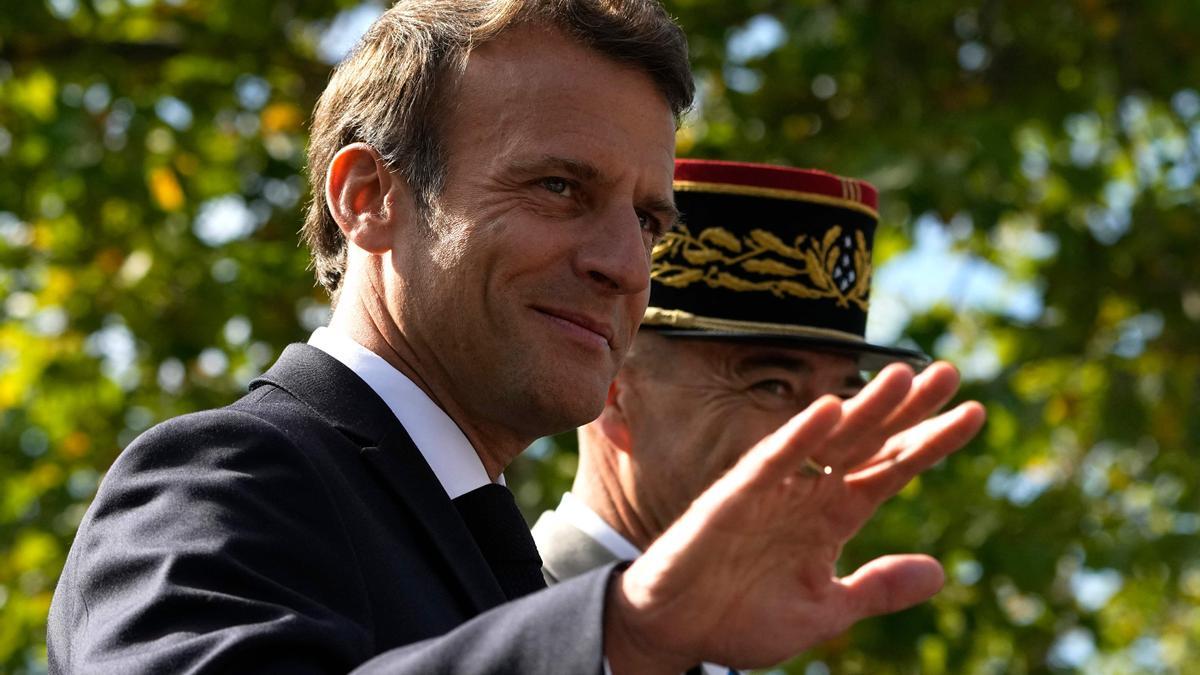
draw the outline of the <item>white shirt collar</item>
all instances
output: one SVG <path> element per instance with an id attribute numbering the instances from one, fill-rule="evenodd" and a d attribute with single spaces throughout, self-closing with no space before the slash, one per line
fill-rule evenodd
<path id="1" fill-rule="evenodd" d="M 490 479 L 478 455 L 458 426 L 424 391 L 380 356 L 362 346 L 341 332 L 325 327 L 319 327 L 313 332 L 308 343 L 333 357 L 354 372 L 382 399 L 405 429 L 451 499 L 488 484 Z M 496 482 L 505 484 L 502 474 Z"/>
<path id="2" fill-rule="evenodd" d="M 568 492 L 564 493 L 556 510 L 567 522 L 600 544 L 620 560 L 633 560 L 641 555 L 641 551 L 604 520 L 580 499 Z"/>

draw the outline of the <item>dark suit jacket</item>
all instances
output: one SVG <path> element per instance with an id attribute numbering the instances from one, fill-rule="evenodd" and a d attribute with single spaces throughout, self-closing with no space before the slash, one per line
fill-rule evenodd
<path id="1" fill-rule="evenodd" d="M 368 672 L 473 673 L 597 673 L 601 670 L 603 601 L 611 568 L 504 605 L 502 590 L 450 500 L 394 415 L 370 388 L 341 363 L 309 345 L 291 345 L 245 397 L 226 408 L 178 417 L 149 430 L 123 452 L 107 475 L 78 533 L 57 588 L 49 617 L 48 642 L 51 672 L 256 672 L 303 673 Z"/>

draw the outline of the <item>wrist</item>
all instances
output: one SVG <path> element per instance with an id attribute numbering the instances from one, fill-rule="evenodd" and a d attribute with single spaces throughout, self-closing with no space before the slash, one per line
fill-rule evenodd
<path id="1" fill-rule="evenodd" d="M 646 612 L 631 600 L 623 582 L 626 581 L 625 574 L 619 571 L 612 576 L 608 586 L 604 611 L 604 651 L 613 675 L 626 675 L 632 673 L 652 675 L 677 675 L 685 671 L 700 660 L 676 654 L 662 648 L 655 638 L 654 627 Z"/>

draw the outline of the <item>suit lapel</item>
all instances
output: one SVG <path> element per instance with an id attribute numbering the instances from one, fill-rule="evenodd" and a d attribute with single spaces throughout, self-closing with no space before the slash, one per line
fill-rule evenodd
<path id="1" fill-rule="evenodd" d="M 369 469 L 378 476 L 401 505 L 415 516 L 426 532 L 431 543 L 461 586 L 475 611 L 482 612 L 504 602 L 505 597 L 494 575 L 438 479 L 393 413 L 371 388 L 343 364 L 317 348 L 304 344 L 289 345 L 268 372 L 251 383 L 251 390 L 266 383 L 278 386 L 305 403 L 317 414 L 362 448 L 361 455 Z"/>
<path id="2" fill-rule="evenodd" d="M 364 447 L 361 454 L 389 487 L 394 496 L 404 503 L 423 525 L 433 543 L 466 592 L 476 612 L 482 612 L 503 603 L 506 599 L 493 572 L 482 555 L 476 543 L 430 468 L 398 423 L 399 438 L 386 438 L 377 447 Z"/>

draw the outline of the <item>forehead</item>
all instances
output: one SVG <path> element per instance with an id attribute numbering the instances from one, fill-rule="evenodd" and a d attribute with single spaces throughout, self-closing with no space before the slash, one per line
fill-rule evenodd
<path id="1" fill-rule="evenodd" d="M 548 27 L 535 25 L 517 26 L 471 52 L 457 90 L 449 102 L 450 122 L 445 135 L 452 152 L 476 150 L 498 160 L 516 155 L 560 157 L 565 149 L 587 155 L 586 160 L 606 172 L 635 169 L 648 171 L 670 191 L 674 157 L 674 120 L 666 100 L 647 74 L 618 63 Z"/>
<path id="2" fill-rule="evenodd" d="M 814 349 L 802 346 L 790 346 L 739 341 L 678 338 L 671 338 L 650 334 L 646 339 L 655 341 L 655 352 L 663 354 L 682 368 L 680 372 L 736 374 L 768 369 L 790 370 L 800 374 L 820 376 L 855 377 L 859 375 L 858 360 L 855 356 L 841 352 Z"/>

